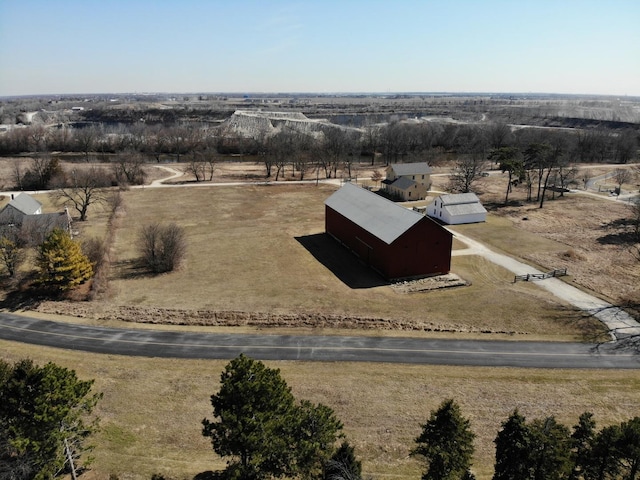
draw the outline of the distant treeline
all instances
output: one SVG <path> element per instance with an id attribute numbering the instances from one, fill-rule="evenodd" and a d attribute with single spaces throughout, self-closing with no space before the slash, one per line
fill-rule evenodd
<path id="1" fill-rule="evenodd" d="M 310 161 L 319 156 L 369 156 L 373 163 L 428 161 L 433 163 L 459 155 L 487 156 L 492 149 L 508 146 L 523 148 L 532 143 L 562 143 L 564 151 L 571 162 L 590 163 L 628 163 L 637 159 L 640 142 L 640 132 L 637 128 L 615 129 L 586 129 L 515 127 L 502 123 L 473 124 L 450 122 L 424 122 L 395 118 L 386 123 L 370 123 L 358 128 L 335 127 L 324 130 L 323 134 L 313 136 L 293 130 L 282 130 L 276 134 L 245 137 L 224 128 L 224 123 L 215 126 L 192 117 L 189 123 L 166 126 L 162 123 L 148 124 L 143 122 L 110 124 L 87 122 L 63 123 L 51 126 L 33 125 L 13 128 L 0 135 L 0 155 L 37 154 L 56 152 L 79 153 L 88 161 L 100 155 L 129 153 L 142 154 L 150 160 L 160 161 L 161 156 L 171 155 L 173 161 L 186 161 L 185 157 L 208 154 L 276 155 L 287 154 L 291 157 L 307 157 Z"/>

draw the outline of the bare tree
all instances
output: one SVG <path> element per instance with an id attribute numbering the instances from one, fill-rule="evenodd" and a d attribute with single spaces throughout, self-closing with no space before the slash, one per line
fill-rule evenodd
<path id="1" fill-rule="evenodd" d="M 617 194 L 620 195 L 623 185 L 631 180 L 631 173 L 628 169 L 622 168 L 616 168 L 613 173 L 613 177 L 616 183 L 617 187 Z"/>
<path id="2" fill-rule="evenodd" d="M 450 189 L 455 192 L 466 193 L 470 192 L 472 184 L 479 178 L 482 172 L 486 167 L 486 162 L 481 158 L 476 155 L 469 155 L 467 156 L 462 156 L 456 163 L 450 177 Z"/>
<path id="3" fill-rule="evenodd" d="M 168 225 L 162 225 L 155 223 L 143 227 L 140 232 L 138 239 L 138 247 L 142 263 L 154 273 L 162 273 L 172 271 L 178 267 L 183 260 L 186 253 L 186 236 L 183 228 L 173 223 Z"/>
<path id="4" fill-rule="evenodd" d="M 25 252 L 21 244 L 18 231 L 15 227 L 5 227 L 0 232 L 0 265 L 5 268 L 9 276 L 14 277 L 16 274 L 19 267 L 25 258 Z"/>
<path id="5" fill-rule="evenodd" d="M 584 168 L 580 170 L 580 177 L 583 184 L 584 191 L 585 190 L 587 190 L 589 186 L 589 182 L 590 182 L 592 177 L 590 172 L 588 168 Z"/>
<path id="6" fill-rule="evenodd" d="M 109 176 L 104 169 L 96 167 L 92 167 L 87 169 L 72 170 L 68 176 L 69 181 L 69 185 L 60 185 L 57 190 L 53 190 L 51 193 L 52 198 L 59 204 L 70 204 L 80 215 L 80 221 L 85 221 L 87 217 L 87 211 L 91 205 L 103 203 L 107 201 L 108 197 L 108 193 L 106 189 L 111 183 Z"/>
<path id="7" fill-rule="evenodd" d="M 381 172 L 379 170 L 375 170 L 372 174 L 371 179 L 377 187 L 381 181 L 383 177 Z"/>
<path id="8" fill-rule="evenodd" d="M 630 213 L 631 237 L 632 244 L 630 248 L 630 252 L 637 261 L 640 262 L 640 199 L 636 197 L 635 201 L 631 202 L 629 206 Z"/>
<path id="9" fill-rule="evenodd" d="M 120 185 L 139 185 L 143 184 L 146 176 L 146 174 L 143 168 L 144 163 L 144 159 L 139 153 L 130 151 L 118 154 L 113 165 L 113 169 L 116 181 Z"/>
<path id="10" fill-rule="evenodd" d="M 192 174 L 195 178 L 196 182 L 213 180 L 214 170 L 217 152 L 214 139 L 210 138 L 204 139 L 192 150 L 189 161 L 184 169 L 185 173 Z"/>
<path id="11" fill-rule="evenodd" d="M 85 161 L 89 162 L 89 155 L 95 148 L 101 134 L 99 127 L 93 126 L 85 127 L 74 130 L 74 137 L 78 149 L 84 153 L 85 157 Z"/>
<path id="12" fill-rule="evenodd" d="M 489 147 L 495 149 L 500 148 L 506 146 L 510 143 L 512 135 L 511 128 L 509 125 L 502 123 L 494 123 L 489 126 L 486 131 L 486 135 Z"/>

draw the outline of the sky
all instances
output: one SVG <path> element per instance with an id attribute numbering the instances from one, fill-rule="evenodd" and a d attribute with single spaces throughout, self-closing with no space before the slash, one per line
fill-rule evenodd
<path id="1" fill-rule="evenodd" d="M 235 0 L 0 0 L 0 96 L 49 94 L 130 93 L 159 92 L 184 93 L 308 93 L 421 92 L 554 93 L 640 96 L 640 0 L 327 0 L 305 1 Z"/>

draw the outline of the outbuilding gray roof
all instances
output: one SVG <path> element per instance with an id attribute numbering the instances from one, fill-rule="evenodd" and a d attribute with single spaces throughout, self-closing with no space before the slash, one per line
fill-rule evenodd
<path id="1" fill-rule="evenodd" d="M 483 213 L 487 213 L 486 209 L 479 203 L 466 203 L 464 204 L 444 205 L 443 210 L 447 211 L 451 216 L 457 216 L 474 214 Z"/>
<path id="2" fill-rule="evenodd" d="M 20 193 L 14 198 L 10 201 L 8 205 L 10 205 L 26 215 L 34 215 L 42 207 L 41 203 L 29 195 L 25 193 Z"/>
<path id="3" fill-rule="evenodd" d="M 354 223 L 388 244 L 392 243 L 414 225 L 424 218 L 420 213 L 402 207 L 383 197 L 350 183 L 347 183 L 325 201 L 325 205 L 334 210 Z"/>
<path id="4" fill-rule="evenodd" d="M 427 162 L 418 162 L 414 163 L 391 164 L 390 166 L 393 170 L 397 176 L 417 175 L 426 174 L 431 174 L 432 170 Z"/>
<path id="5" fill-rule="evenodd" d="M 467 193 L 453 194 L 441 195 L 440 198 L 443 205 L 456 205 L 463 204 L 480 203 L 480 201 L 476 194 L 471 192 Z"/>

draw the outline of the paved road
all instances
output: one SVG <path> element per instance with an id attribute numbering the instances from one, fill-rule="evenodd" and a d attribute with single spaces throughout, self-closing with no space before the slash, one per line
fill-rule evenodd
<path id="1" fill-rule="evenodd" d="M 497 367 L 631 369 L 640 368 L 640 356 L 613 344 L 602 345 L 598 348 L 592 345 L 576 343 L 449 340 L 383 337 L 250 335 L 105 328 L 41 320 L 7 313 L 0 313 L 0 338 L 25 343 L 105 354 L 174 358 L 211 359 L 231 359 L 242 353 L 261 360 L 339 361 L 488 366 Z"/>

